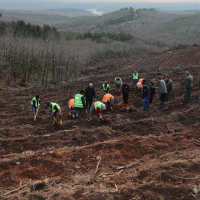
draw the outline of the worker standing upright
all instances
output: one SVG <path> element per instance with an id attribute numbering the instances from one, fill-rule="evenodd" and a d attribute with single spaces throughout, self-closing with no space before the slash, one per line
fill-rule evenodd
<path id="1" fill-rule="evenodd" d="M 104 91 L 104 95 L 108 93 L 109 93 L 110 87 L 107 83 L 106 80 L 105 82 L 102 86 L 102 88 Z"/>
<path id="2" fill-rule="evenodd" d="M 51 112 L 52 110 L 53 116 L 53 125 L 57 122 L 56 118 L 58 113 L 59 115 L 60 123 L 62 126 L 62 118 L 61 107 L 56 103 L 51 102 L 47 102 L 47 106 L 50 110 Z"/>
<path id="3" fill-rule="evenodd" d="M 170 95 L 173 90 L 173 84 L 172 80 L 170 80 L 168 75 L 166 75 L 165 80 L 166 87 L 167 89 L 166 102 L 169 103 L 170 97 Z"/>
<path id="4" fill-rule="evenodd" d="M 161 107 L 163 104 L 164 106 L 164 110 L 167 110 L 168 108 L 166 101 L 167 90 L 166 85 L 164 79 L 163 81 L 161 77 L 158 77 L 158 90 L 160 97 L 161 104 L 160 102 Z"/>
<path id="5" fill-rule="evenodd" d="M 111 108 L 111 105 L 114 101 L 114 96 L 108 93 L 109 94 L 105 94 L 103 98 L 103 103 L 107 103 L 108 107 Z"/>
<path id="6" fill-rule="evenodd" d="M 132 73 L 132 78 L 131 79 L 133 82 L 135 93 L 135 98 L 137 95 L 137 84 L 139 81 L 139 75 L 137 71 L 134 71 L 133 75 Z"/>
<path id="7" fill-rule="evenodd" d="M 143 86 L 142 82 L 138 82 L 137 85 L 136 84 L 138 91 L 139 89 L 140 94 L 141 94 Z"/>
<path id="8" fill-rule="evenodd" d="M 123 97 L 124 104 L 123 108 L 129 109 L 127 108 L 129 108 L 128 105 L 128 100 L 129 96 L 130 88 L 129 84 L 125 81 L 127 80 L 123 80 L 122 91 L 121 89 L 121 94 Z"/>
<path id="9" fill-rule="evenodd" d="M 74 105 L 77 111 L 78 115 L 79 121 L 81 120 L 81 111 L 85 112 L 84 113 L 84 118 L 86 121 L 87 117 L 86 109 L 87 109 L 85 102 L 84 95 L 84 91 L 82 90 L 81 89 L 80 93 L 75 95 L 74 101 Z"/>
<path id="10" fill-rule="evenodd" d="M 102 111 L 105 110 L 106 110 L 106 105 L 99 101 L 97 101 L 93 103 L 90 109 L 89 116 L 90 114 L 90 120 L 92 120 L 93 113 L 95 112 L 98 117 L 99 117 L 98 120 L 103 119 L 102 115 Z"/>
<path id="11" fill-rule="evenodd" d="M 199 106 L 200 104 L 200 75 L 199 77 Z"/>
<path id="12" fill-rule="evenodd" d="M 144 80 L 142 81 L 143 89 L 143 102 L 142 103 L 143 107 L 143 111 L 147 111 L 149 109 L 149 105 L 150 93 L 150 89 L 148 85 L 147 84 L 146 80 Z"/>
<path id="13" fill-rule="evenodd" d="M 116 91 L 116 92 L 120 92 L 121 90 L 122 81 L 120 77 L 116 77 L 115 79 Z"/>
<path id="14" fill-rule="evenodd" d="M 150 88 L 150 96 L 149 105 L 150 107 L 153 101 L 153 98 L 156 93 L 156 88 L 155 79 L 151 79 L 150 83 L 148 85 Z"/>
<path id="15" fill-rule="evenodd" d="M 191 93 L 193 86 L 193 75 L 192 77 L 188 71 L 185 72 L 186 77 L 184 83 L 185 90 L 184 99 L 183 103 L 180 104 L 184 105 L 190 102 Z"/>
<path id="16" fill-rule="evenodd" d="M 33 98 L 31 102 L 32 108 L 32 110 L 34 121 L 36 120 L 36 114 L 41 102 L 41 100 L 39 96 L 40 95 L 35 95 L 37 96 Z"/>
<path id="17" fill-rule="evenodd" d="M 94 87 L 92 83 L 90 83 L 88 87 L 86 87 L 84 95 L 86 99 L 86 106 L 88 110 L 89 111 L 93 102 L 93 98 L 95 101 L 96 97 L 96 92 Z M 88 107 L 89 105 L 89 109 Z"/>

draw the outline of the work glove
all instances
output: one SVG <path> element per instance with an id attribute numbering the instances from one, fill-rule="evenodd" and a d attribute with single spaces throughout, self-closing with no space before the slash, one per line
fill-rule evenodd
<path id="1" fill-rule="evenodd" d="M 103 118 L 100 114 L 100 119 L 104 119 Z"/>

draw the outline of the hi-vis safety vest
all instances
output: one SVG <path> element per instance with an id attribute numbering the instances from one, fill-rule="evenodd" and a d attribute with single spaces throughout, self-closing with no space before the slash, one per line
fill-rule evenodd
<path id="1" fill-rule="evenodd" d="M 82 99 L 80 99 L 84 96 L 81 94 L 76 94 L 74 100 L 74 106 L 78 108 L 84 108 L 84 106 L 82 102 Z"/>
<path id="2" fill-rule="evenodd" d="M 116 76 L 115 81 L 119 84 L 121 84 L 121 78 L 117 77 Z"/>
<path id="3" fill-rule="evenodd" d="M 51 102 L 52 107 L 48 108 L 51 110 L 52 110 L 53 113 L 57 111 L 54 109 L 55 105 L 58 109 L 59 110 L 60 110 L 60 106 L 56 103 Z"/>
<path id="4" fill-rule="evenodd" d="M 110 101 L 111 96 L 114 100 L 114 98 L 115 97 L 110 94 L 105 94 L 103 98 L 103 102 L 106 102 Z"/>
<path id="5" fill-rule="evenodd" d="M 74 105 L 74 99 L 70 99 L 68 105 L 70 109 L 73 108 L 74 109 L 75 108 Z"/>
<path id="6" fill-rule="evenodd" d="M 140 82 L 138 82 L 137 85 L 138 89 L 142 89 L 143 87 L 142 83 Z"/>
<path id="7" fill-rule="evenodd" d="M 34 97 L 31 102 L 31 105 L 33 105 L 33 101 L 35 100 L 35 107 L 39 107 L 38 106 L 40 99 L 40 97 L 37 101 L 36 97 Z"/>
<path id="8" fill-rule="evenodd" d="M 141 78 L 140 77 L 139 82 L 143 83 L 141 82 L 145 79 Z"/>
<path id="9" fill-rule="evenodd" d="M 136 79 L 138 79 L 138 73 L 135 75 L 133 72 L 133 77 L 134 81 Z"/>
<path id="10" fill-rule="evenodd" d="M 94 103 L 94 107 L 96 111 L 98 107 L 99 108 L 101 112 L 102 109 L 101 108 L 101 105 L 104 104 L 99 101 L 97 101 Z"/>
<path id="11" fill-rule="evenodd" d="M 109 86 L 108 83 L 106 88 L 104 83 L 103 86 L 103 90 L 107 90 Z"/>

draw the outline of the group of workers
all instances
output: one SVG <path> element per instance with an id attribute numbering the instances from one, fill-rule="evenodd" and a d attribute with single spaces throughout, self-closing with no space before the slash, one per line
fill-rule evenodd
<path id="1" fill-rule="evenodd" d="M 96 92 L 92 83 L 90 83 L 88 87 L 86 87 L 85 91 L 82 90 L 71 99 L 69 101 L 67 106 L 70 117 L 71 116 L 74 118 L 78 117 L 79 120 L 81 120 L 81 113 L 84 112 L 84 119 L 87 119 L 87 115 L 89 114 L 89 120 L 91 120 L 94 112 L 98 116 L 98 120 L 103 119 L 102 115 L 102 111 L 106 110 L 106 106 L 112 109 L 112 104 L 114 103 L 115 97 L 109 93 L 110 87 L 106 81 L 102 86 L 104 94 L 102 102 L 100 101 L 96 101 Z M 153 101 L 154 96 L 156 93 L 156 83 L 155 79 L 151 79 L 151 80 L 148 84 L 147 81 L 140 77 L 137 71 L 135 71 L 132 76 L 131 80 L 132 80 L 135 93 L 135 98 L 138 93 L 142 94 L 143 99 L 142 103 L 143 107 L 143 111 L 147 111 L 150 107 Z M 160 75 L 158 78 L 158 91 L 160 98 L 160 107 L 164 106 L 163 110 L 167 110 L 170 99 L 171 94 L 173 90 L 173 81 L 169 79 L 167 74 L 164 81 Z M 131 89 L 129 85 L 126 80 L 122 80 L 119 76 L 114 79 L 116 87 L 116 92 L 120 92 L 123 97 L 124 104 L 123 106 L 124 110 L 129 108 L 128 103 L 129 94 Z M 190 102 L 191 93 L 193 86 L 193 78 L 188 71 L 184 73 L 186 76 L 184 83 L 185 89 L 184 101 L 180 104 L 184 105 Z M 47 106 L 53 114 L 53 125 L 57 122 L 56 116 L 59 115 L 60 123 L 62 125 L 62 118 L 61 107 L 56 103 L 51 102 L 47 102 Z M 39 95 L 35 96 L 31 102 L 34 121 L 36 120 L 37 113 L 41 102 Z M 199 78 L 199 92 L 200 90 L 200 76 Z M 199 105 L 200 103 L 200 94 L 199 96 Z"/>

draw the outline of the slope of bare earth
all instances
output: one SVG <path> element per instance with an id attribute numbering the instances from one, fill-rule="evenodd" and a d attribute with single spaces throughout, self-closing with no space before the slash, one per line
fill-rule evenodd
<path id="1" fill-rule="evenodd" d="M 0 89 L 0 96 L 1 101 L 0 108 L 0 199 L 16 200 L 21 199 L 37 200 L 50 199 L 61 200 L 87 199 L 91 200 L 98 199 L 125 200 L 132 199 L 145 200 L 149 199 L 162 200 L 166 199 L 170 200 L 181 199 L 187 200 L 200 199 L 198 188 L 200 181 L 200 120 L 198 100 L 199 94 L 198 81 L 200 62 L 200 46 L 180 46 L 176 49 L 158 54 L 144 55 L 140 57 L 134 55 L 127 58 L 105 60 L 88 68 L 87 74 L 77 80 L 54 86 L 11 89 Z M 159 106 L 159 98 L 157 94 L 152 106 L 148 112 L 143 112 L 141 103 L 142 99 L 138 93 L 136 99 L 132 90 L 128 101 L 131 108 L 128 113 L 122 109 L 122 100 L 120 94 L 115 92 L 114 79 L 118 75 L 130 81 L 133 70 L 138 70 L 141 77 L 147 79 L 156 78 L 160 75 L 169 74 L 174 83 L 174 89 L 168 111 L 164 111 Z M 67 114 L 67 103 L 79 90 L 84 88 L 89 82 L 93 82 L 97 91 L 97 99 L 101 100 L 103 95 L 101 85 L 105 79 L 111 87 L 111 94 L 115 95 L 116 101 L 113 111 L 108 110 L 104 113 L 105 121 L 98 122 L 95 118 L 91 122 L 82 120 L 81 122 L 71 119 Z M 189 70 L 194 77 L 194 88 L 192 92 L 191 103 L 185 106 L 179 105 L 182 101 L 184 90 L 183 86 L 185 70 Z M 51 115 L 44 105 L 48 101 L 56 102 L 61 106 L 63 115 L 63 125 L 52 126 Z M 42 99 L 41 107 L 37 120 L 33 123 L 30 104 L 32 97 L 36 94 L 40 94 Z"/>

